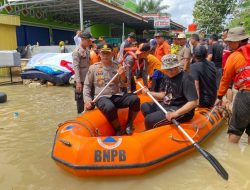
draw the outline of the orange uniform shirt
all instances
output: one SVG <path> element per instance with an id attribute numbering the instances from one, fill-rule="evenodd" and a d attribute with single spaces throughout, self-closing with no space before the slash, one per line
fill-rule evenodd
<path id="1" fill-rule="evenodd" d="M 101 60 L 100 56 L 96 54 L 94 50 L 91 50 L 90 53 L 90 63 L 91 65 L 95 63 L 102 61 Z"/>
<path id="2" fill-rule="evenodd" d="M 161 61 L 158 60 L 154 55 L 150 54 L 147 56 L 148 67 L 147 65 L 147 71 L 148 75 L 152 76 L 155 69 L 160 70 L 161 68 Z"/>
<path id="3" fill-rule="evenodd" d="M 159 45 L 158 44 L 155 51 L 155 55 L 161 62 L 161 58 L 165 55 L 170 54 L 170 52 L 171 48 L 167 41 L 164 41 L 163 44 Z"/>
<path id="4" fill-rule="evenodd" d="M 235 78 L 237 71 L 245 65 L 247 60 L 245 58 L 241 52 L 236 51 L 232 53 L 228 58 L 225 65 L 222 78 L 221 77 L 220 85 L 218 91 L 218 96 L 224 96 L 226 93 L 230 85 L 231 81 Z M 250 89 L 246 89 L 249 90 L 250 90 Z"/>

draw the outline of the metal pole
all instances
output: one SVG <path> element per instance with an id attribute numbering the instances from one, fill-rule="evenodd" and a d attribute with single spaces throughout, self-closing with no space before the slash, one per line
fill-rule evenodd
<path id="1" fill-rule="evenodd" d="M 83 32 L 84 27 L 83 26 L 83 4 L 82 0 L 79 0 L 79 5 L 80 19 L 80 28 Z"/>
<path id="2" fill-rule="evenodd" d="M 125 39 L 125 26 L 124 21 L 122 27 L 123 27 L 122 34 L 122 43 Z"/>

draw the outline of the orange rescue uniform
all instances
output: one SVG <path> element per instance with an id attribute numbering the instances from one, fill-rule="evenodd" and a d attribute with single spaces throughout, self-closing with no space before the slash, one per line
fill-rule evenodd
<path id="1" fill-rule="evenodd" d="M 160 45 L 158 44 L 155 51 L 155 55 L 161 62 L 161 58 L 165 55 L 170 54 L 171 47 L 170 46 L 167 41 L 164 41 L 163 44 Z"/>
<path id="2" fill-rule="evenodd" d="M 221 97 L 225 95 L 230 85 L 230 82 L 235 79 L 236 76 L 239 70 L 245 66 L 246 66 L 247 62 L 247 60 L 244 56 L 242 52 L 237 50 L 238 51 L 233 52 L 228 58 L 225 66 L 222 78 L 220 84 L 218 92 L 218 97 Z M 239 89 L 241 90 L 250 90 L 250 86 L 246 86 L 248 87 L 243 87 Z M 246 48 L 250 48 L 250 44 L 248 44 L 247 46 L 246 44 Z"/>
<path id="3" fill-rule="evenodd" d="M 161 68 L 161 61 L 158 60 L 154 55 L 150 54 L 147 56 L 148 67 L 147 65 L 147 71 L 148 75 L 152 76 L 155 69 L 160 70 Z"/>
<path id="4" fill-rule="evenodd" d="M 91 65 L 97 63 L 101 61 L 101 60 L 100 56 L 96 54 L 94 50 L 90 50 L 90 63 Z"/>

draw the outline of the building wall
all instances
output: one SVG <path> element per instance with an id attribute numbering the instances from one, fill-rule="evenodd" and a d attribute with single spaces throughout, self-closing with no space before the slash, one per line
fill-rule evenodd
<path id="1" fill-rule="evenodd" d="M 16 26 L 10 25 L 0 24 L 0 50 L 15 50 L 17 48 L 16 35 Z M 8 76 L 9 72 L 10 71 L 6 68 L 0 68 L 0 78 L 2 76 Z M 1 67 L 1 61 L 0 63 L 0 67 Z"/>
<path id="2" fill-rule="evenodd" d="M 94 37 L 105 36 L 110 36 L 110 25 L 104 24 L 98 24 L 91 26 L 91 32 Z"/>
<path id="3" fill-rule="evenodd" d="M 0 50 L 14 50 L 17 48 L 16 35 L 16 26 L 20 25 L 20 18 L 19 16 L 15 16 L 9 15 L 0 14 Z"/>
<path id="4" fill-rule="evenodd" d="M 0 24 L 0 50 L 15 50 L 17 48 L 16 31 L 16 26 L 12 25 L 10 25 Z"/>
<path id="5" fill-rule="evenodd" d="M 0 50 L 15 50 L 17 47 L 16 30 L 16 26 L 19 25 L 20 25 L 20 19 L 18 16 L 14 16 L 4 15 L 0 14 Z M 8 76 L 9 70 L 6 68 L 0 68 L 0 76 Z M 0 61 L 0 65 L 1 67 L 1 63 Z"/>

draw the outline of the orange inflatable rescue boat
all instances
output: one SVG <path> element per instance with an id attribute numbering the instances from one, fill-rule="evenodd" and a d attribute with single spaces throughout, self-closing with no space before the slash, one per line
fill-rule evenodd
<path id="1" fill-rule="evenodd" d="M 175 160 L 195 149 L 193 146 L 176 127 L 172 124 L 161 126 L 145 131 L 144 124 L 144 117 L 140 112 L 134 122 L 135 130 L 132 136 L 114 136 L 114 130 L 100 111 L 96 109 L 85 113 L 73 120 L 67 121 L 59 125 L 55 138 L 52 153 L 52 157 L 59 166 L 77 176 L 104 176 L 111 175 L 115 176 L 120 175 L 137 175 L 142 174 Z M 184 129 L 196 142 L 200 143 L 208 138 L 222 125 L 223 121 L 222 115 L 215 109 L 199 108 L 195 111 L 195 115 L 191 121 L 181 124 Z M 128 109 L 121 109 L 118 114 L 121 125 L 125 127 L 128 111 Z M 141 103 L 151 101 L 148 96 L 140 95 Z"/>

